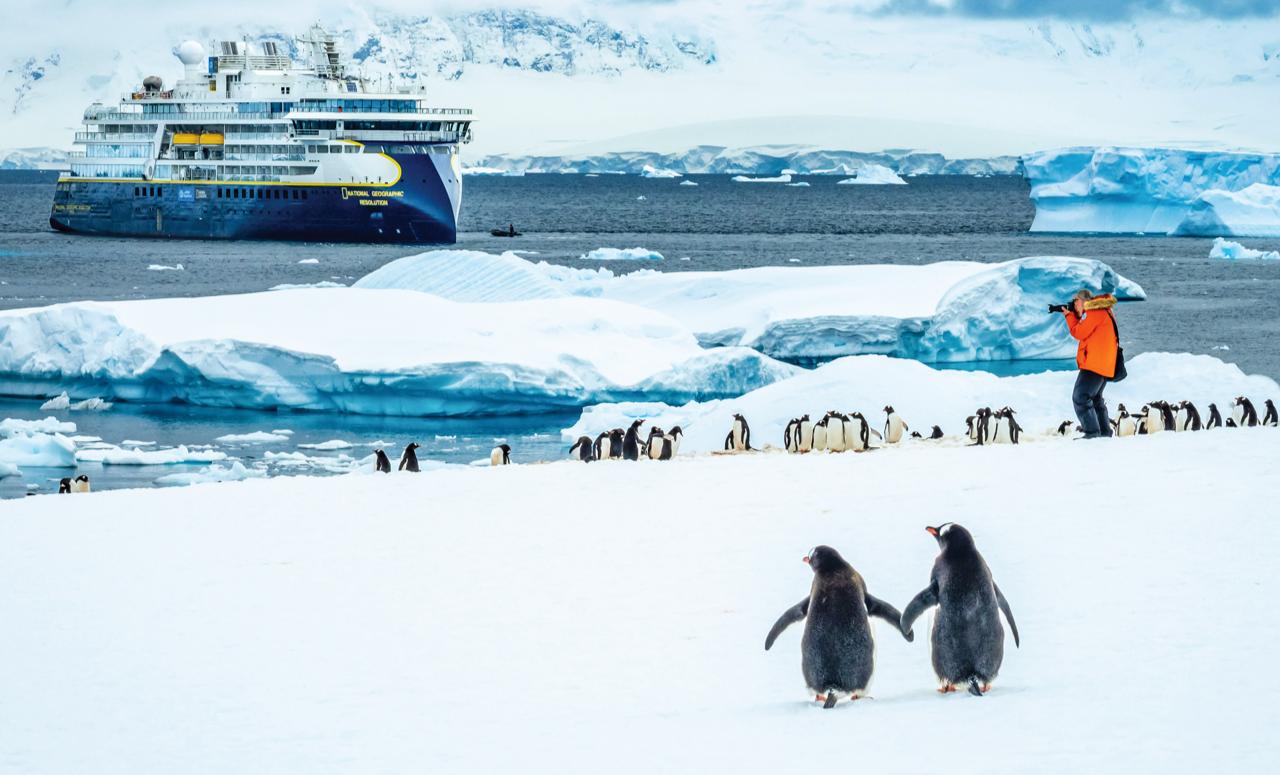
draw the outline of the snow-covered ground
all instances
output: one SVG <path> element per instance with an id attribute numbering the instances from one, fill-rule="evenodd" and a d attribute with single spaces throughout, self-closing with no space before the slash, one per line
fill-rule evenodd
<path id="1" fill-rule="evenodd" d="M 1060 318 L 1044 313 L 1047 303 L 1060 302 L 1082 287 L 1115 292 L 1124 299 L 1145 299 L 1142 288 L 1099 261 L 1063 257 L 1036 257 L 1000 263 L 944 262 L 927 265 L 857 265 L 814 267 L 765 267 L 715 272 L 675 272 L 641 271 L 618 276 L 606 269 L 584 270 L 531 262 L 514 255 L 451 250 L 429 252 L 391 262 L 357 282 L 357 287 L 412 289 L 460 301 L 496 302 L 572 295 L 607 299 L 643 307 L 680 321 L 705 345 L 747 346 L 774 358 L 803 362 L 861 353 L 884 353 L 930 361 L 955 361 L 1073 357 L 1074 347 Z"/>
<path id="2" fill-rule="evenodd" d="M 1277 154 L 1151 147 L 1077 147 L 1037 152 L 1023 157 L 1023 166 L 1037 211 L 1031 231 L 1170 234 L 1208 236 L 1280 236 L 1280 158 Z"/>
<path id="3" fill-rule="evenodd" d="M 31 498 L 5 506 L 0 523 L 0 718 L 0 760 L 17 772 L 600 772 L 786 772 L 834 765 L 884 772 L 1266 772 L 1274 763 L 1278 711 L 1267 689 L 1280 623 L 1266 612 L 1279 589 L 1280 528 L 1267 495 L 1280 489 L 1280 430 L 1254 429 L 1095 442 L 1060 442 L 984 448 L 907 448 L 844 456 L 760 454 L 647 463 L 559 464 L 205 485 L 186 491 L 131 491 Z M 1022 648 L 1007 643 L 1003 669 L 988 697 L 938 696 L 929 662 L 928 614 L 908 644 L 881 623 L 871 698 L 824 712 L 813 704 L 801 681 L 798 626 L 765 653 L 763 637 L 779 614 L 807 594 L 812 574 L 799 560 L 815 543 L 834 545 L 863 574 L 872 592 L 900 608 L 926 585 L 937 545 L 922 529 L 947 520 L 969 527 L 1018 619 Z"/>

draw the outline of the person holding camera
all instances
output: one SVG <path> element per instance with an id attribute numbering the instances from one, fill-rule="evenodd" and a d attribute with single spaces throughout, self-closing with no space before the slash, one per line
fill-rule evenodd
<path id="1" fill-rule="evenodd" d="M 1077 363 L 1079 370 L 1072 397 L 1075 412 L 1086 439 L 1113 435 L 1103 392 L 1107 382 L 1115 378 L 1119 351 L 1118 332 L 1112 309 L 1118 300 L 1112 295 L 1093 296 L 1089 290 L 1080 290 L 1069 305 L 1059 307 L 1065 318 L 1071 335 L 1078 340 Z"/>

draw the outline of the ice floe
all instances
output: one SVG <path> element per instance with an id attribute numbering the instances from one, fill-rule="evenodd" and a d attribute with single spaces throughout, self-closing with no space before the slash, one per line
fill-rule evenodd
<path id="1" fill-rule="evenodd" d="M 1192 234 L 1207 236 L 1280 236 L 1280 188 L 1280 157 L 1274 154 L 1162 148 L 1078 147 L 1032 153 L 1022 159 L 1037 210 L 1031 231 L 1070 232 Z"/>
<path id="2" fill-rule="evenodd" d="M 249 468 L 239 461 L 232 461 L 229 466 L 214 465 L 200 471 L 172 473 L 160 477 L 155 480 L 155 484 L 162 486 L 185 486 L 217 482 L 241 481 L 253 478 L 263 478 L 267 476 L 267 472 L 261 469 Z"/>
<path id="3" fill-rule="evenodd" d="M 229 434 L 217 437 L 213 440 L 220 444 L 256 444 L 287 441 L 290 436 L 274 432 L 255 431 L 241 434 Z"/>
<path id="4" fill-rule="evenodd" d="M 661 253 L 640 247 L 620 249 L 604 247 L 592 250 L 580 257 L 581 260 L 612 261 L 622 260 L 637 261 L 660 261 L 664 258 Z"/>
<path id="5" fill-rule="evenodd" d="M 61 433 L 53 433 L 18 431 L 0 438 L 0 463 L 18 467 L 74 467 L 76 463 L 76 443 Z"/>
<path id="6" fill-rule="evenodd" d="M 332 439 L 327 441 L 316 443 L 305 443 L 296 445 L 302 449 L 310 449 L 324 451 L 351 449 L 354 445 L 347 441 L 339 439 Z"/>
<path id="7" fill-rule="evenodd" d="M 184 266 L 180 263 L 173 265 L 150 264 L 147 268 L 149 271 L 184 271 Z"/>
<path id="8" fill-rule="evenodd" d="M 743 183 L 790 183 L 792 180 L 792 174 L 779 174 L 781 175 L 766 177 L 754 177 L 743 175 L 737 175 L 732 178 L 732 182 Z"/>
<path id="9" fill-rule="evenodd" d="M 1209 255 L 1210 259 L 1241 260 L 1280 260 L 1280 251 L 1264 251 L 1248 248 L 1238 243 L 1219 237 L 1215 239 Z"/>
<path id="10" fill-rule="evenodd" d="M 155 449 L 155 450 L 109 446 L 93 449 L 82 449 L 74 453 L 75 460 L 82 462 L 94 462 L 106 465 L 132 465 L 136 466 L 210 463 L 225 460 L 229 456 L 219 451 L 194 449 L 184 445 L 173 448 Z"/>
<path id="11" fill-rule="evenodd" d="M 39 420 L 28 420 L 9 418 L 0 421 L 0 436 L 5 438 L 23 434 L 38 433 L 50 433 L 73 434 L 78 430 L 75 422 L 60 421 L 56 417 L 50 416 Z"/>
<path id="12" fill-rule="evenodd" d="M 98 397 L 93 397 L 76 402 L 73 402 L 65 391 L 59 395 L 44 402 L 40 408 L 44 411 L 58 411 L 62 410 L 77 411 L 104 411 L 110 409 L 113 404 Z"/>

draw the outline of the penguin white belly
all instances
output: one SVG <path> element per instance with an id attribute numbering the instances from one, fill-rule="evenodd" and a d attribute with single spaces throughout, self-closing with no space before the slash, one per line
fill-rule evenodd
<path id="1" fill-rule="evenodd" d="M 842 421 L 834 420 L 828 423 L 826 445 L 828 449 L 833 452 L 841 452 L 845 450 L 845 425 Z"/>
<path id="2" fill-rule="evenodd" d="M 895 414 L 889 417 L 886 423 L 885 439 L 887 443 L 897 443 L 902 439 L 904 430 L 904 424 L 899 416 Z"/>
<path id="3" fill-rule="evenodd" d="M 682 434 L 670 437 L 671 447 L 671 456 L 673 457 L 678 454 Z"/>
<path id="4" fill-rule="evenodd" d="M 825 427 L 820 425 L 815 425 L 813 430 L 812 445 L 812 449 L 818 451 L 824 451 L 827 447 L 826 440 L 827 432 Z"/>
<path id="5" fill-rule="evenodd" d="M 657 460 L 661 457 L 663 438 L 656 438 L 649 443 L 648 456 L 650 459 Z"/>
<path id="6" fill-rule="evenodd" d="M 814 427 L 811 422 L 802 422 L 800 426 L 798 451 L 802 453 L 807 452 L 813 449 L 813 439 Z"/>
<path id="7" fill-rule="evenodd" d="M 1148 435 L 1164 431 L 1164 425 L 1162 416 L 1157 412 L 1150 413 L 1146 420 L 1146 427 Z"/>
<path id="8" fill-rule="evenodd" d="M 86 493 L 90 492 L 90 483 L 85 481 L 73 481 L 71 486 L 74 493 Z"/>
<path id="9" fill-rule="evenodd" d="M 501 449 L 495 449 L 491 452 L 490 461 L 492 466 L 497 466 L 502 465 L 503 455 Z"/>
<path id="10" fill-rule="evenodd" d="M 1122 437 L 1135 435 L 1137 430 L 1136 422 L 1130 417 L 1125 417 L 1118 420 L 1117 434 Z"/>
<path id="11" fill-rule="evenodd" d="M 846 450 L 854 451 L 860 449 L 861 445 L 858 433 L 859 426 L 856 422 L 852 421 L 844 424 L 844 437 L 843 442 Z"/>

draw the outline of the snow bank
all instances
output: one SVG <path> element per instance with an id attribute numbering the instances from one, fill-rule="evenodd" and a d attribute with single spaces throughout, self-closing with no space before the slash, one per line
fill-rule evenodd
<path id="1" fill-rule="evenodd" d="M 357 282 L 357 287 L 398 287 L 467 300 L 479 300 L 576 295 L 624 302 L 672 316 L 693 332 L 704 346 L 746 346 L 779 360 L 807 363 L 853 354 L 880 353 L 935 362 L 1073 357 L 1075 350 L 1061 317 L 1045 314 L 1046 304 L 1064 300 L 1081 287 L 1116 293 L 1123 299 L 1145 299 L 1143 289 L 1098 261 L 1065 257 L 1034 257 L 1001 263 L 945 262 L 928 265 L 868 265 L 805 267 L 765 267 L 717 272 L 663 272 L 644 270 L 619 276 L 606 269 L 588 270 L 531 262 L 509 254 L 494 256 L 472 251 L 434 251 L 393 261 Z"/>
<path id="2" fill-rule="evenodd" d="M 721 450 L 733 413 L 743 414 L 751 425 L 753 445 L 782 447 L 783 432 L 788 420 L 806 413 L 816 420 L 828 411 L 862 412 L 873 426 L 882 430 L 885 416 L 881 408 L 891 404 L 912 429 L 926 434 L 935 423 L 947 434 L 958 435 L 965 431 L 964 420 L 980 407 L 1014 407 L 1021 427 L 1033 434 L 1056 427 L 1063 420 L 1075 418 L 1070 397 L 1077 372 L 1049 372 L 1007 378 L 980 371 L 935 370 L 915 361 L 877 356 L 862 356 L 841 359 L 739 397 L 674 407 L 658 403 L 624 403 L 587 407 L 576 424 L 562 432 L 567 440 L 630 424 L 633 418 L 646 418 L 650 424 L 665 428 L 679 425 L 685 433 L 681 453 Z M 1252 396 L 1259 407 L 1266 398 L 1280 399 L 1280 385 L 1268 377 L 1245 374 L 1236 366 L 1206 355 L 1145 353 L 1130 359 L 1128 380 L 1108 386 L 1106 396 L 1113 415 L 1121 402 L 1135 413 L 1143 403 L 1160 398 L 1171 401 L 1192 400 L 1208 418 L 1207 404 L 1214 401 L 1227 417 L 1229 403 L 1238 395 Z"/>
<path id="3" fill-rule="evenodd" d="M 347 288 L 302 290 L 215 297 L 65 304 L 0 313 L 0 380 L 8 394 L 47 395 L 61 389 L 84 390 L 89 386 L 114 398 L 142 402 L 183 402 L 219 407 L 288 408 L 373 414 L 427 416 L 547 412 L 639 396 L 640 385 L 669 400 L 692 400 L 725 394 L 699 387 L 691 392 L 681 378 L 664 385 L 655 375 L 680 375 L 682 365 L 699 369 L 708 361 L 696 338 L 680 322 L 652 310 L 610 300 L 572 296 L 492 304 L 464 304 L 413 291 Z M 719 362 L 727 371 L 715 380 L 736 395 L 759 386 L 759 354 L 742 348 Z"/>
<path id="4" fill-rule="evenodd" d="M 872 772 L 1048 772 L 1268 772 L 1275 762 L 1268 736 L 1275 713 L 1263 680 L 1273 667 L 1280 622 L 1264 610 L 1280 590 L 1274 567 L 1280 539 L 1273 501 L 1280 431 L 1171 434 L 1089 446 L 1085 466 L 1080 441 L 983 448 L 910 447 L 865 455 L 708 457 L 658 465 L 555 464 L 501 469 L 456 467 L 424 474 L 276 479 L 68 497 L 35 497 L 7 504 L 0 525 L 0 660 L 5 677 L 5 742 L 13 768 L 26 772 L 169 772 L 177 761 L 201 772 L 599 772 L 604 761 L 616 775 L 659 772 L 784 773 L 827 750 Z M 930 663 L 930 613 L 918 621 L 911 644 L 874 619 L 877 646 L 872 698 L 822 712 L 802 686 L 798 624 L 765 653 L 763 638 L 779 614 L 807 594 L 813 574 L 799 560 L 816 543 L 832 544 L 861 572 L 872 593 L 900 608 L 926 585 L 938 547 L 922 528 L 947 519 L 968 526 L 1017 618 L 1022 648 L 1007 640 L 1001 673 L 988 697 L 938 696 Z M 1206 676 L 1200 692 L 1178 678 L 1198 667 Z M 1082 509 L 1075 493 L 1092 493 L 1106 505 Z M 592 504 L 612 504 L 610 520 Z"/>
<path id="5" fill-rule="evenodd" d="M 906 185 L 906 181 L 892 170 L 882 165 L 874 164 L 867 164 L 855 170 L 857 176 L 836 181 L 838 185 Z"/>
<path id="6" fill-rule="evenodd" d="M 73 422 L 59 421 L 56 417 L 50 416 L 40 420 L 27 420 L 8 418 L 0 421 L 0 437 L 11 437 L 17 435 L 36 433 L 53 433 L 72 434 L 77 431 L 77 425 Z"/>
<path id="7" fill-rule="evenodd" d="M 76 463 L 76 443 L 60 433 L 26 432 L 17 432 L 0 439 L 0 464 L 18 467 L 74 467 Z"/>
<path id="8" fill-rule="evenodd" d="M 1273 188 L 1280 185 L 1280 155 L 1219 151 L 1201 151 L 1159 148 L 1079 147 L 1033 153 L 1022 159 L 1037 211 L 1031 231 L 1262 236 L 1280 236 L 1280 208 Z"/>
<path id="9" fill-rule="evenodd" d="M 1280 237 L 1280 186 L 1256 183 L 1238 191 L 1213 189 L 1200 194 L 1192 204 L 1190 210 L 1174 232 L 1179 235 L 1194 236 L 1210 236 L 1223 234 L 1235 236 Z"/>
<path id="10" fill-rule="evenodd" d="M 732 182 L 745 183 L 790 183 L 792 179 L 791 174 L 781 174 L 781 175 L 770 177 L 751 177 L 743 175 L 739 175 L 732 178 Z"/>
<path id="11" fill-rule="evenodd" d="M 1280 252 L 1274 251 L 1263 251 L 1248 248 L 1238 243 L 1219 237 L 1215 239 L 1209 255 L 1210 259 L 1241 260 L 1280 260 Z"/>
<path id="12" fill-rule="evenodd" d="M 597 260 L 602 261 L 621 260 L 659 261 L 664 259 L 662 253 L 638 247 L 624 249 L 608 248 L 597 248 L 579 257 L 583 260 Z"/>

